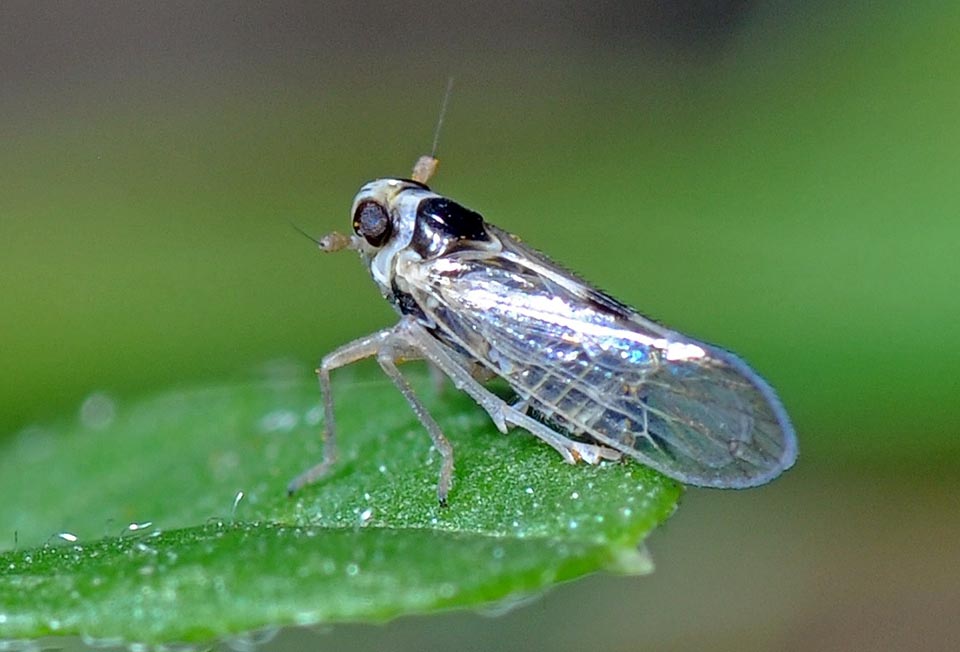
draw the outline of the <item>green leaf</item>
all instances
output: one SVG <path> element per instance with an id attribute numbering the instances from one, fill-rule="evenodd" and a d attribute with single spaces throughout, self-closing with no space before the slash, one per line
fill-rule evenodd
<path id="1" fill-rule="evenodd" d="M 0 558 L 0 639 L 76 634 L 98 641 L 155 643 L 198 642 L 286 624 L 380 621 L 403 614 L 508 603 L 596 570 L 642 574 L 652 568 L 638 543 L 673 511 L 682 489 L 675 483 L 635 463 L 565 464 L 553 450 L 519 429 L 504 437 L 470 399 L 449 389 L 438 395 L 421 373 L 410 376 L 456 448 L 456 476 L 446 509 L 437 504 L 435 489 L 440 460 L 413 414 L 385 378 L 346 370 L 334 379 L 341 459 L 330 476 L 290 499 L 284 487 L 293 475 L 321 458 L 319 394 L 307 371 L 290 378 L 176 391 L 118 407 L 107 395 L 88 398 L 78 420 L 30 428 L 0 442 L 0 530 L 10 537 Z"/>

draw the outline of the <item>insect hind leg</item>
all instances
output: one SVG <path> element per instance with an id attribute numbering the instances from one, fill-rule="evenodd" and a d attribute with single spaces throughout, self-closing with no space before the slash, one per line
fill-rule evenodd
<path id="1" fill-rule="evenodd" d="M 556 431 L 549 426 L 508 405 L 506 415 L 508 423 L 521 427 L 545 442 L 559 452 L 566 462 L 574 464 L 581 460 L 590 464 L 597 464 L 604 460 L 618 461 L 622 456 L 621 452 L 600 444 L 593 444 L 572 439 Z"/>
<path id="2" fill-rule="evenodd" d="M 522 401 L 515 406 L 510 405 L 487 389 L 452 357 L 446 348 L 427 332 L 421 325 L 411 318 L 403 318 L 396 328 L 397 334 L 450 378 L 456 387 L 471 396 L 490 416 L 500 431 L 506 433 L 510 425 L 519 426 L 542 440 L 556 450 L 566 462 L 574 464 L 581 460 L 595 465 L 604 459 L 617 460 L 621 457 L 620 452 L 605 446 L 575 441 L 554 430 L 545 424 L 525 414 L 526 406 Z"/>

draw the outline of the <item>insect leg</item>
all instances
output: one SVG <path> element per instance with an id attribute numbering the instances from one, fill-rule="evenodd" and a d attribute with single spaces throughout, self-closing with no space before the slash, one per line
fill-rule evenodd
<path id="1" fill-rule="evenodd" d="M 332 370 L 375 355 L 379 352 L 386 340 L 391 336 L 393 329 L 384 329 L 368 336 L 353 341 L 324 356 L 317 371 L 324 409 L 324 425 L 322 433 L 323 449 L 323 457 L 322 461 L 307 469 L 290 481 L 287 488 L 289 496 L 303 487 L 316 481 L 327 474 L 336 460 L 337 454 L 335 439 L 335 427 L 333 409 L 333 398 L 331 389 L 330 374 Z"/>
<path id="2" fill-rule="evenodd" d="M 471 374 L 448 353 L 447 349 L 431 335 L 413 318 L 405 317 L 395 326 L 398 336 L 410 346 L 421 352 L 421 355 L 447 376 L 458 390 L 464 391 L 487 411 L 497 428 L 505 434 L 508 430 L 503 414 L 503 408 L 507 406 L 505 402 L 482 386 Z"/>
<path id="3" fill-rule="evenodd" d="M 509 425 L 518 425 L 544 441 L 560 453 L 564 460 L 572 464 L 581 459 L 595 465 L 602 459 L 619 459 L 622 454 L 610 448 L 572 440 L 511 406 L 488 390 L 460 365 L 454 359 L 441 344 L 413 319 L 403 318 L 396 328 L 398 333 L 450 378 L 456 387 L 471 396 L 490 416 L 500 431 L 506 433 Z"/>
<path id="4" fill-rule="evenodd" d="M 448 378 L 444 371 L 440 369 L 437 365 L 428 360 L 427 363 L 430 379 L 436 393 L 441 394 L 445 387 L 446 382 Z M 489 369 L 480 364 L 475 364 L 470 367 L 469 373 L 472 377 L 481 383 L 491 379 L 496 375 Z"/>
<path id="5" fill-rule="evenodd" d="M 505 417 L 510 424 L 519 426 L 539 438 L 559 452 L 566 462 L 574 464 L 581 460 L 591 464 L 597 464 L 602 460 L 618 460 L 623 456 L 620 452 L 606 446 L 573 440 L 555 431 L 545 424 L 521 412 L 510 406 L 506 406 Z"/>
<path id="6" fill-rule="evenodd" d="M 407 380 L 403 377 L 396 364 L 399 361 L 410 359 L 410 355 L 405 355 L 405 351 L 396 349 L 392 344 L 388 343 L 377 352 L 377 360 L 384 372 L 392 381 L 407 401 L 421 423 L 428 432 L 442 459 L 437 489 L 438 500 L 442 506 L 446 505 L 447 497 L 452 481 L 454 467 L 453 448 L 435 421 L 417 396 Z M 414 350 L 414 357 L 418 359 L 422 356 L 419 351 Z M 403 345 L 408 344 L 402 340 Z"/>
<path id="7" fill-rule="evenodd" d="M 444 373 L 434 364 L 428 361 L 427 363 L 430 379 L 436 393 L 441 394 L 444 388 L 446 377 Z"/>

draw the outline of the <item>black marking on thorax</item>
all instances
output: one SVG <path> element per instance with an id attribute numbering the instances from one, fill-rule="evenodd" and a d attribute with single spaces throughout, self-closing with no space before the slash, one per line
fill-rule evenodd
<path id="1" fill-rule="evenodd" d="M 416 222 L 410 245 L 413 250 L 425 259 L 434 257 L 450 252 L 465 242 L 488 242 L 490 237 L 486 230 L 484 221 L 481 215 L 449 199 L 442 197 L 430 197 L 421 201 L 416 210 Z"/>

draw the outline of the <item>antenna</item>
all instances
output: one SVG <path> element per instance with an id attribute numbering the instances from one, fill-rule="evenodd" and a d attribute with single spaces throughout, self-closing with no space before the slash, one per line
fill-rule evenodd
<path id="1" fill-rule="evenodd" d="M 438 148 L 440 132 L 444 121 L 449 99 L 452 93 L 454 79 L 451 75 L 448 79 L 446 88 L 440 108 L 439 114 L 436 126 L 430 155 L 421 156 L 415 163 L 412 174 L 412 179 L 420 183 L 425 183 L 435 174 L 439 161 L 436 156 Z"/>
<path id="2" fill-rule="evenodd" d="M 312 236 L 295 224 L 290 221 L 290 226 L 302 235 L 318 246 L 323 252 L 334 252 L 346 249 L 357 249 L 357 246 L 351 237 L 335 232 L 326 235 L 318 239 Z"/>
<path id="3" fill-rule="evenodd" d="M 451 75 L 448 79 L 447 84 L 440 108 L 431 151 L 431 157 L 436 158 L 438 147 L 440 133 L 445 116 L 449 100 L 452 93 L 454 79 Z"/>
<path id="4" fill-rule="evenodd" d="M 321 248 L 323 246 L 320 240 L 307 233 L 307 232 L 292 222 L 289 222 L 290 226 L 295 230 Z"/>

